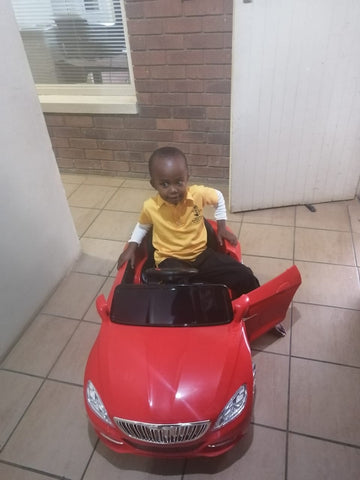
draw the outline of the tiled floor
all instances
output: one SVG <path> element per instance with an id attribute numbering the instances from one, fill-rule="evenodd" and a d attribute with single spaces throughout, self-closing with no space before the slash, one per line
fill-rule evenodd
<path id="1" fill-rule="evenodd" d="M 94 308 L 94 300 L 99 292 L 107 293 L 113 280 L 115 263 L 135 222 L 143 200 L 152 193 L 150 185 L 141 180 L 92 176 L 63 175 L 63 180 L 83 250 L 81 257 L 5 360 L 1 366 L 0 429 L 0 478 L 20 480 L 68 479 L 75 480 L 152 479 L 165 477 L 178 480 L 204 479 L 295 480 L 354 480 L 360 478 L 360 296 L 359 277 L 360 255 L 360 204 L 357 200 L 317 205 L 315 214 L 302 206 L 230 215 L 228 223 L 240 238 L 245 263 L 251 266 L 263 283 L 295 262 L 301 271 L 303 281 L 285 323 L 289 333 L 284 339 L 269 334 L 253 345 L 253 356 L 257 366 L 257 395 L 250 433 L 230 452 L 219 458 L 190 460 L 154 460 L 149 458 L 115 455 L 98 442 L 87 421 L 82 401 L 82 380 L 84 365 L 90 348 L 97 334 L 100 323 Z"/>

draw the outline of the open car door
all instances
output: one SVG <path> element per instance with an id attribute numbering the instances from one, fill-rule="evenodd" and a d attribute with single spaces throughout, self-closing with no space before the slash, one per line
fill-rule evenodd
<path id="1" fill-rule="evenodd" d="M 250 343 L 268 331 L 283 320 L 295 293 L 301 283 L 301 277 L 298 268 L 294 265 L 275 278 L 247 294 L 241 296 L 235 303 L 235 309 L 238 311 L 245 323 L 247 336 Z"/>

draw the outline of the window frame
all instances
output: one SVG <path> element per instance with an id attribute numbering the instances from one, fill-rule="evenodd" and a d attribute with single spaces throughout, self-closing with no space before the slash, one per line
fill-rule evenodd
<path id="1" fill-rule="evenodd" d="M 138 113 L 136 93 L 130 49 L 124 0 L 119 0 L 121 8 L 129 72 L 130 84 L 58 84 L 35 84 L 39 100 L 44 113 L 68 113 L 119 114 L 123 113 L 130 114 L 134 114 Z"/>

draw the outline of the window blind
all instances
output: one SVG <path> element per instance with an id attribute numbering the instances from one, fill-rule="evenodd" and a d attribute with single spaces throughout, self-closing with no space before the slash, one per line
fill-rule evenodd
<path id="1" fill-rule="evenodd" d="M 120 0 L 11 0 L 34 80 L 36 84 L 130 84 L 126 44 Z"/>

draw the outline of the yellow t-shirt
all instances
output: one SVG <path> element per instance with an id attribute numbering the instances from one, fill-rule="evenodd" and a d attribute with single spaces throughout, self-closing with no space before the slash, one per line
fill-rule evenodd
<path id="1" fill-rule="evenodd" d="M 167 258 L 172 257 L 187 260 L 194 260 L 199 254 L 205 250 L 207 242 L 207 234 L 203 218 L 203 209 L 205 205 L 217 205 L 218 201 L 217 191 L 209 187 L 193 185 L 188 188 L 186 197 L 180 204 L 176 205 L 169 204 L 162 199 L 159 194 L 145 201 L 143 207 L 139 220 L 139 224 L 149 224 L 153 226 L 153 243 L 155 250 L 154 256 L 156 265 Z"/>

